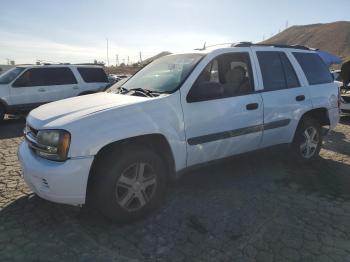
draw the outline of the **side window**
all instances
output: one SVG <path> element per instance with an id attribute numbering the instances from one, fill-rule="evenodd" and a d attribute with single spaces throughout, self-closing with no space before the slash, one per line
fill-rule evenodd
<path id="1" fill-rule="evenodd" d="M 14 82 L 13 87 L 21 87 L 42 86 L 61 85 L 72 84 L 76 84 L 77 82 L 72 72 L 69 68 L 58 67 L 56 68 L 31 68 L 26 71 Z"/>
<path id="2" fill-rule="evenodd" d="M 229 54 L 220 55 L 210 62 L 201 73 L 190 90 L 187 100 L 190 102 L 195 102 L 243 95 L 251 93 L 254 89 L 253 82 L 252 71 L 249 54 L 247 53 L 231 53 Z M 216 89 L 211 91 L 210 89 Z"/>
<path id="3" fill-rule="evenodd" d="M 87 83 L 93 83 L 104 82 L 108 82 L 108 79 L 106 74 L 102 68 L 92 68 L 84 67 L 81 67 L 77 68 L 84 81 Z"/>
<path id="4" fill-rule="evenodd" d="M 258 51 L 257 54 L 263 80 L 264 88 L 265 91 L 271 91 L 278 90 L 300 86 L 298 79 L 294 70 L 290 62 L 284 52 L 266 51 Z"/>
<path id="5" fill-rule="evenodd" d="M 46 85 L 46 82 L 44 78 L 44 71 L 41 69 L 43 68 L 31 68 L 26 71 L 13 83 L 13 87 L 25 87 L 38 86 L 42 86 Z"/>
<path id="6" fill-rule="evenodd" d="M 47 68 L 43 69 L 43 73 L 46 80 L 46 85 L 50 86 L 51 85 L 62 85 L 77 84 L 77 82 L 70 68 L 60 67 L 56 68 Z"/>
<path id="7" fill-rule="evenodd" d="M 294 52 L 293 53 L 293 54 L 303 70 L 308 81 L 310 85 L 314 85 L 333 82 L 333 79 L 327 66 L 323 61 L 318 54 L 314 53 Z"/>
<path id="8" fill-rule="evenodd" d="M 280 55 L 281 60 L 283 67 L 285 75 L 287 87 L 290 88 L 299 87 L 300 85 L 298 78 L 295 71 L 286 55 L 286 54 L 281 52 Z"/>

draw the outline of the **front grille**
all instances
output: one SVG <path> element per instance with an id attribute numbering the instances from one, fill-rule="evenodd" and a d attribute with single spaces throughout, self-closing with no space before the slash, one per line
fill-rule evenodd
<path id="1" fill-rule="evenodd" d="M 38 131 L 27 124 L 24 132 L 25 138 L 30 148 L 36 151 L 40 150 L 38 151 L 48 152 L 47 147 L 38 143 L 37 138 Z"/>
<path id="2" fill-rule="evenodd" d="M 39 131 L 35 129 L 28 125 L 28 127 L 29 131 L 35 135 L 36 136 L 38 132 Z"/>

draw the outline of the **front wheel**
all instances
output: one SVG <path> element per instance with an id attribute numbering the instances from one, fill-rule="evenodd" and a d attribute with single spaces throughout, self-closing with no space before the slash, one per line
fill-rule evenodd
<path id="1" fill-rule="evenodd" d="M 2 122 L 4 120 L 5 116 L 5 111 L 4 107 L 0 104 L 0 122 Z"/>
<path id="2" fill-rule="evenodd" d="M 151 150 L 144 147 L 135 146 L 131 146 L 109 157 L 100 163 L 100 167 L 95 175 L 96 179 L 96 183 L 94 187 L 95 194 L 94 195 L 96 206 L 105 216 L 116 222 L 128 222 L 144 216 L 148 213 L 153 210 L 161 203 L 164 194 L 165 178 L 163 163 L 158 155 Z"/>
<path id="3" fill-rule="evenodd" d="M 300 124 L 297 129 L 293 143 L 292 148 L 294 155 L 298 161 L 303 162 L 309 162 L 313 160 L 319 156 L 320 148 L 321 150 L 322 140 L 321 125 L 317 121 L 313 119 L 309 119 L 305 118 Z"/>

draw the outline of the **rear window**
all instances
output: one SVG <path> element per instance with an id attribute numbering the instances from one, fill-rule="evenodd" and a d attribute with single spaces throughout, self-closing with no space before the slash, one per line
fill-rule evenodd
<path id="1" fill-rule="evenodd" d="M 329 70 L 327 66 L 323 61 L 318 54 L 314 53 L 293 52 L 293 54 L 303 70 L 310 85 L 314 85 L 333 82 L 333 79 Z"/>
<path id="2" fill-rule="evenodd" d="M 56 68 L 53 67 L 49 68 L 31 68 L 26 71 L 14 82 L 13 86 L 16 87 L 44 86 L 63 85 L 76 84 L 77 82 L 70 68 L 62 67 L 58 67 Z"/>
<path id="3" fill-rule="evenodd" d="M 77 68 L 84 81 L 88 83 L 103 82 L 108 82 L 108 79 L 106 74 L 102 68 L 93 68 L 83 67 L 79 67 Z"/>

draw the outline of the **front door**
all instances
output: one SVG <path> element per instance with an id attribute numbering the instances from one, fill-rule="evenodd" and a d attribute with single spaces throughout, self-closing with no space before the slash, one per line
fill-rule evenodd
<path id="1" fill-rule="evenodd" d="M 58 100 L 63 98 L 66 91 L 71 89 L 78 84 L 71 70 L 67 67 L 35 67 L 27 70 L 15 80 L 10 89 L 11 101 L 12 105 L 32 105 L 45 103 Z"/>
<path id="2" fill-rule="evenodd" d="M 205 67 L 187 94 L 181 89 L 183 113 L 186 130 L 187 154 L 187 166 L 222 158 L 256 149 L 260 144 L 262 135 L 263 113 L 263 107 L 261 95 L 254 92 L 254 84 L 253 73 L 251 65 L 251 54 L 249 49 L 245 52 L 236 52 L 228 53 L 217 56 L 210 61 Z M 207 87 L 218 89 L 210 91 Z"/>

